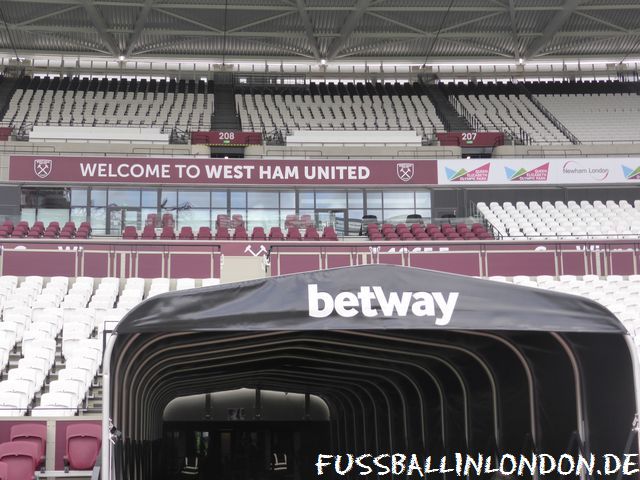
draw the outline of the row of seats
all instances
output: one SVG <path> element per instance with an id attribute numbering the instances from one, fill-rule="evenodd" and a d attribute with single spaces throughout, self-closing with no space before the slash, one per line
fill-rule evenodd
<path id="1" fill-rule="evenodd" d="M 184 130 L 210 130 L 214 103 L 212 94 L 204 93 L 123 91 L 58 89 L 51 81 L 47 88 L 17 88 L 11 99 L 3 120 L 13 126 L 20 127 L 24 125 L 92 126 L 107 125 L 115 126 L 180 128 Z"/>
<path id="2" fill-rule="evenodd" d="M 633 205 L 624 200 L 617 202 L 610 200 L 605 202 L 571 201 L 567 202 L 557 201 L 553 204 L 545 201 L 540 204 L 534 201 L 529 203 L 518 202 L 514 205 L 510 202 L 502 203 L 492 202 L 488 205 L 482 201 L 477 204 L 477 209 L 487 222 L 492 225 L 498 234 L 509 239 L 602 239 L 633 238 L 640 236 L 640 200 L 636 200 Z"/>
<path id="3" fill-rule="evenodd" d="M 75 222 L 69 221 L 61 228 L 59 222 L 53 221 L 45 228 L 43 221 L 36 221 L 30 228 L 27 221 L 20 221 L 15 226 L 11 220 L 5 220 L 0 227 L 0 237 L 3 238 L 46 238 L 53 239 L 57 238 L 68 239 L 76 238 L 81 239 L 86 239 L 90 237 L 92 229 L 89 222 L 82 222 L 78 228 L 76 228 Z"/>
<path id="4" fill-rule="evenodd" d="M 1 276 L 0 281 L 0 310 L 2 317 L 0 324 L 0 372 L 6 372 L 0 384 L 0 415 L 17 416 L 28 414 L 40 417 L 75 415 L 83 403 L 89 401 L 88 395 L 99 371 L 102 360 L 102 335 L 105 329 L 110 329 L 130 310 L 144 299 L 165 292 L 219 284 L 219 279 L 204 279 L 198 282 L 193 277 L 174 280 L 159 278 L 151 280 L 147 289 L 147 281 L 141 278 L 128 278 L 122 287 L 119 278 L 104 278 L 98 282 L 92 277 L 78 277 L 72 281 L 67 277 L 51 277 L 47 282 L 42 276 L 28 276 L 21 283 L 16 276 Z"/>
<path id="5" fill-rule="evenodd" d="M 38 470 L 44 472 L 47 437 L 47 426 L 31 422 L 22 424 L 12 425 L 10 432 L 10 441 L 0 444 L 0 480 L 31 480 L 35 478 L 34 473 Z M 102 443 L 102 434 L 100 425 L 89 423 L 80 423 L 67 426 L 64 439 L 64 457 L 65 471 L 81 471 L 92 470 L 96 463 Z"/>
<path id="6" fill-rule="evenodd" d="M 126 226 L 123 231 L 122 238 L 126 240 L 154 240 L 158 238 L 162 240 L 195 240 L 268 240 L 338 240 L 334 227 L 324 227 L 322 237 L 314 226 L 308 226 L 303 233 L 296 227 L 288 227 L 285 235 L 280 227 L 272 227 L 267 235 L 263 227 L 254 227 L 250 236 L 244 226 L 236 226 L 232 233 L 229 228 L 219 225 L 214 235 L 209 227 L 200 227 L 195 235 L 191 226 L 182 227 L 177 237 L 173 227 L 164 227 L 158 237 L 154 226 L 146 225 L 140 234 L 135 226 Z"/>
<path id="7" fill-rule="evenodd" d="M 459 114 L 464 115 L 465 110 L 481 123 L 476 126 L 486 131 L 506 131 L 516 138 L 520 138 L 520 129 L 525 131 L 533 142 L 538 144 L 569 143 L 569 139 L 544 114 L 540 109 L 536 107 L 526 95 L 514 95 L 459 95 L 453 103 Z"/>
<path id="8" fill-rule="evenodd" d="M 271 131 L 276 128 L 288 131 L 321 129 L 336 130 L 411 130 L 430 135 L 436 130 L 442 131 L 444 127 L 429 97 L 425 95 L 393 96 L 367 95 L 363 96 L 339 95 L 239 94 L 235 95 L 236 109 L 239 113 L 243 130 Z"/>
<path id="9" fill-rule="evenodd" d="M 581 94 L 562 95 L 554 94 L 548 94 L 536 95 L 537 100 L 548 109 L 566 128 L 578 138 L 581 143 L 610 143 L 614 142 L 627 143 L 640 142 L 640 130 L 637 125 L 637 121 L 640 116 L 640 95 L 636 93 Z"/>
<path id="10" fill-rule="evenodd" d="M 419 223 L 413 223 L 409 227 L 405 224 L 399 224 L 395 226 L 388 224 L 383 224 L 380 229 L 376 223 L 369 223 L 367 226 L 367 235 L 369 239 L 374 241 L 385 240 L 401 240 L 405 241 L 418 240 L 489 240 L 494 238 L 485 228 L 482 224 L 477 223 L 470 226 L 470 227 L 463 223 L 453 226 L 447 223 L 441 225 L 429 224 L 426 227 Z"/>

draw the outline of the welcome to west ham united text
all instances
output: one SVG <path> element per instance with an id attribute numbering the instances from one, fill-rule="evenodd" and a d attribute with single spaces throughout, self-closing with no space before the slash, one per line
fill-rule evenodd
<path id="1" fill-rule="evenodd" d="M 456 453 L 450 456 L 439 457 L 423 456 L 412 454 L 395 453 L 393 454 L 344 454 L 340 455 L 318 454 L 316 465 L 318 477 L 336 473 L 341 476 L 349 474 L 370 478 L 377 476 L 389 478 L 393 477 L 438 478 L 444 473 L 459 477 L 477 478 L 482 475 L 493 474 L 502 474 L 510 478 L 536 475 L 540 477 L 555 478 L 559 476 L 571 476 L 575 478 L 581 475 L 597 476 L 617 474 L 624 476 L 636 476 L 640 473 L 639 454 L 626 454 L 622 456 L 611 454 L 583 456 L 564 454 L 557 457 L 548 454 L 518 455 L 505 454 L 498 457 L 480 454 L 474 455 Z"/>
<path id="2" fill-rule="evenodd" d="M 207 164 L 203 165 L 172 163 L 156 163 L 152 164 L 138 163 L 124 163 L 118 164 L 95 162 L 89 163 L 80 163 L 80 170 L 83 177 L 94 178 L 121 178 L 170 180 L 175 179 L 195 179 L 256 180 L 366 180 L 372 175 L 369 167 L 350 165 L 307 166 L 289 165 L 229 165 Z"/>

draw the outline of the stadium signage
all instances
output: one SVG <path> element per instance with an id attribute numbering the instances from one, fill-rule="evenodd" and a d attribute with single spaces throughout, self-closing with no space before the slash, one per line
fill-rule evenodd
<path id="1" fill-rule="evenodd" d="M 414 160 L 410 162 L 390 160 L 264 160 L 194 158 L 186 159 L 160 158 L 106 158 L 10 156 L 9 180 L 25 182 L 124 183 L 190 184 L 213 185 L 222 184 L 245 185 L 306 185 L 313 184 L 332 185 L 405 185 L 409 184 L 432 185 L 437 184 L 437 162 L 433 160 Z"/>
<path id="2" fill-rule="evenodd" d="M 570 159 L 564 158 L 528 158 L 469 159 L 461 160 L 438 160 L 438 185 L 451 185 L 463 182 L 469 185 L 488 186 L 499 185 L 549 185 L 582 184 L 586 185 L 609 184 L 623 184 L 640 182 L 640 158 L 591 157 Z"/>
<path id="3" fill-rule="evenodd" d="M 308 306 L 309 316 L 316 318 L 324 318 L 334 314 L 346 318 L 354 317 L 359 314 L 369 318 L 381 316 L 388 318 L 405 317 L 410 314 L 417 317 L 435 317 L 435 324 L 442 326 L 450 323 L 460 292 L 451 292 L 446 296 L 441 292 L 427 292 L 423 291 L 413 292 L 391 292 L 387 293 L 379 286 L 361 286 L 358 293 L 344 291 L 334 296 L 327 292 L 319 291 L 317 284 L 308 284 Z"/>

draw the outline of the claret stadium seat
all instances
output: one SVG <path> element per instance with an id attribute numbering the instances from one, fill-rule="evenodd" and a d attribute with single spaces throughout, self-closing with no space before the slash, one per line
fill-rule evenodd
<path id="1" fill-rule="evenodd" d="M 227 227 L 226 227 L 221 226 L 217 228 L 215 236 L 215 240 L 230 240 L 230 235 Z"/>
<path id="2" fill-rule="evenodd" d="M 251 239 L 254 240 L 266 240 L 267 238 L 266 234 L 263 227 L 254 227 L 252 231 Z"/>
<path id="3" fill-rule="evenodd" d="M 321 239 L 315 227 L 311 226 L 306 228 L 304 236 L 304 240 L 310 240 L 312 241 Z"/>
<path id="4" fill-rule="evenodd" d="M 144 227 L 141 237 L 143 239 L 155 239 L 157 238 L 154 226 L 148 225 Z"/>
<path id="5" fill-rule="evenodd" d="M 32 443 L 38 448 L 39 461 L 38 466 L 44 466 L 45 459 L 47 432 L 47 426 L 42 424 L 33 422 L 26 423 L 23 423 L 12 426 L 10 432 L 10 442 L 21 441 Z"/>
<path id="6" fill-rule="evenodd" d="M 325 227 L 323 231 L 322 239 L 325 240 L 336 241 L 338 240 L 337 233 L 336 233 L 334 228 L 332 227 Z"/>
<path id="7" fill-rule="evenodd" d="M 211 228 L 205 226 L 200 226 L 197 235 L 197 239 L 200 240 L 211 240 L 212 238 Z"/>
<path id="8" fill-rule="evenodd" d="M 97 424 L 76 424 L 67 426 L 66 435 L 66 452 L 64 457 L 65 471 L 72 470 L 89 470 L 93 468 L 96 462 L 101 446 L 101 426 Z"/>
<path id="9" fill-rule="evenodd" d="M 178 238 L 181 240 L 192 240 L 194 239 L 194 235 L 191 227 L 189 226 L 183 226 L 180 231 Z"/>
<path id="10" fill-rule="evenodd" d="M 270 229 L 269 238 L 271 240 L 284 240 L 284 235 L 280 227 L 273 227 Z"/>
<path id="11" fill-rule="evenodd" d="M 161 233 L 160 238 L 160 239 L 165 240 L 175 240 L 176 236 L 175 237 L 175 232 L 173 228 L 173 226 L 164 226 Z"/>
<path id="12" fill-rule="evenodd" d="M 138 239 L 138 234 L 135 226 L 126 226 L 123 231 L 122 239 L 123 238 L 124 239 L 133 240 Z"/>
<path id="13" fill-rule="evenodd" d="M 233 238 L 235 240 L 248 240 L 248 235 L 246 229 L 242 226 L 237 226 L 234 231 Z"/>
<path id="14" fill-rule="evenodd" d="M 33 480 L 35 471 L 40 461 L 40 457 L 38 448 L 34 443 L 25 441 L 16 441 L 14 442 L 8 442 L 0 444 L 0 462 L 5 463 L 8 468 L 8 478 L 11 480 Z"/>
<path id="15" fill-rule="evenodd" d="M 297 241 L 302 240 L 302 237 L 300 232 L 298 228 L 294 227 L 290 227 L 287 231 L 286 239 L 288 240 L 292 240 Z"/>

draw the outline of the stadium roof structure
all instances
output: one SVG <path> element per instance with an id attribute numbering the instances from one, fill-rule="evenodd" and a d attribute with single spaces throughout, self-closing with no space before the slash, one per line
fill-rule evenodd
<path id="1" fill-rule="evenodd" d="M 180 0 L 1 0 L 0 5 L 0 49 L 22 57 L 35 54 L 80 55 L 127 59 L 156 57 L 203 58 L 292 59 L 303 61 L 398 60 L 425 63 L 444 59 L 461 58 L 520 61 L 551 58 L 571 58 L 588 56 L 623 61 L 637 54 L 640 47 L 640 3 L 636 0 Z"/>

